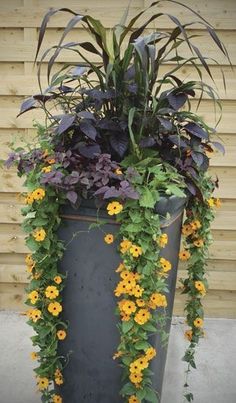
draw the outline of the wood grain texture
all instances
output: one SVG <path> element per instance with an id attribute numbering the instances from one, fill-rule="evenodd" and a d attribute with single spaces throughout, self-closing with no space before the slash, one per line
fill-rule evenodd
<path id="1" fill-rule="evenodd" d="M 220 66 L 209 61 L 223 107 L 223 117 L 217 129 L 226 150 L 225 156 L 216 151 L 211 157 L 211 173 L 220 178 L 220 187 L 215 194 L 222 198 L 222 208 L 217 211 L 213 227 L 214 242 L 210 249 L 210 258 L 208 262 L 210 291 L 204 300 L 207 316 L 218 317 L 236 317 L 236 131 L 235 127 L 236 97 L 236 75 L 227 62 L 203 31 L 203 26 L 197 24 L 190 33 L 205 35 L 193 40 L 201 47 L 203 54 L 218 59 Z M 16 119 L 21 102 L 24 98 L 38 92 L 38 85 L 33 61 L 36 49 L 37 31 L 43 16 L 49 7 L 65 7 L 65 0 L 51 0 L 49 5 L 48 0 L 12 0 L 1 4 L 0 27 L 0 72 L 2 79 L 0 90 L 0 158 L 6 158 L 12 141 L 19 147 L 26 141 L 31 143 L 36 133 L 32 123 L 33 119 L 42 120 L 43 114 L 39 112 L 26 114 Z M 24 260 L 25 255 L 28 251 L 24 243 L 24 235 L 20 227 L 22 220 L 20 212 L 23 200 L 20 194 L 24 190 L 22 179 L 16 176 L 15 170 L 0 169 L 0 309 L 9 309 L 20 310 L 24 309 L 24 288 L 28 281 Z M 199 12 L 215 26 L 220 37 L 226 45 L 233 64 L 236 65 L 236 0 L 183 0 L 185 4 Z M 107 28 L 113 26 L 119 19 L 127 5 L 127 0 L 103 0 L 99 2 L 95 0 L 86 1 L 68 0 L 66 6 L 82 13 L 92 13 L 95 18 L 101 18 Z M 49 22 L 49 29 L 46 35 L 44 48 L 57 42 L 70 15 L 60 13 Z M 192 19 L 188 10 L 164 1 L 159 6 L 158 11 L 174 14 L 184 23 Z M 209 124 L 214 126 L 217 119 L 211 103 L 205 98 L 198 112 Z M 179 76 L 182 80 L 198 78 L 192 66 L 186 65 L 179 70 Z M 152 0 L 132 0 L 130 15 L 133 15 L 152 2 Z M 81 25 L 68 36 L 68 40 L 84 40 L 88 38 Z M 157 27 L 165 31 L 173 27 L 168 18 L 163 16 L 156 24 L 151 24 L 150 28 L 154 29 Z M 177 289 L 175 304 L 175 314 L 183 314 L 184 298 Z M 64 52 L 57 61 L 56 68 L 60 67 L 64 61 L 78 61 L 76 56 Z M 184 264 L 180 264 L 178 278 L 186 275 Z M 43 82 L 46 87 L 46 63 L 42 65 Z M 161 66 L 159 73 L 161 77 L 171 66 Z M 226 77 L 227 91 L 225 92 L 222 77 L 222 69 Z M 203 72 L 204 80 L 212 85 L 207 74 Z M 195 100 L 192 104 L 194 110 L 196 104 Z M 187 49 L 183 50 L 187 55 Z"/>

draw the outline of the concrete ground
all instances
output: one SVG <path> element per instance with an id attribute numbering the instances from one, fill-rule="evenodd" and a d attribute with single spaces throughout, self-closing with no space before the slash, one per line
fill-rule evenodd
<path id="1" fill-rule="evenodd" d="M 205 340 L 201 341 L 201 347 L 198 352 L 196 361 L 198 369 L 194 371 L 190 379 L 192 391 L 195 396 L 194 403 L 236 403 L 236 320 L 218 319 L 207 319 L 205 323 L 206 336 Z M 30 327 L 25 324 L 25 318 L 15 313 L 4 312 L 0 312 L 0 403 L 40 403 L 40 397 L 35 388 L 35 382 L 33 376 L 33 367 L 34 363 L 30 360 L 29 355 L 32 350 L 30 338 L 32 332 Z M 185 364 L 181 361 L 186 345 L 183 335 L 184 331 L 184 323 L 182 318 L 174 318 L 172 324 L 166 371 L 164 387 L 162 399 L 162 403 L 183 403 L 182 395 L 183 389 Z"/>

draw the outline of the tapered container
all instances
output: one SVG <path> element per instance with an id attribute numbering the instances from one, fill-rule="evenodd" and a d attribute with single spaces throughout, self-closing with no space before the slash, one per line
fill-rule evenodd
<path id="1" fill-rule="evenodd" d="M 59 352 L 65 355 L 70 353 L 69 363 L 64 370 L 65 383 L 60 388 L 59 392 L 63 398 L 63 403 L 120 403 L 124 401 L 119 394 L 121 387 L 121 369 L 117 361 L 112 358 L 119 343 L 119 333 L 116 325 L 119 318 L 113 314 L 118 300 L 114 295 L 114 289 L 120 278 L 115 271 L 121 260 L 115 243 L 108 246 L 104 241 L 104 233 L 116 233 L 118 226 L 104 211 L 100 211 L 99 217 L 109 221 L 104 227 L 89 230 L 90 225 L 96 221 L 97 211 L 93 204 L 88 202 L 77 210 L 67 208 L 63 210 L 62 215 L 63 221 L 58 235 L 67 245 L 63 259 L 60 264 L 60 271 L 67 274 L 66 286 L 63 292 L 63 319 L 69 321 L 68 335 L 64 341 L 59 343 Z M 173 196 L 169 198 L 162 198 L 156 207 L 156 211 L 164 217 L 168 211 L 171 219 L 162 221 L 163 232 L 167 233 L 169 238 L 168 244 L 163 250 L 162 256 L 169 260 L 172 264 L 172 269 L 168 278 L 168 283 L 170 292 L 167 296 L 168 302 L 168 315 L 171 319 L 175 292 L 177 268 L 183 210 L 186 199 L 179 199 Z M 155 374 L 153 378 L 153 387 L 161 394 L 166 358 L 167 348 L 161 347 L 159 337 L 154 335 L 150 340 L 153 346 L 158 349 L 158 354 L 151 364 L 151 368 Z M 171 321 L 169 318 L 165 330 L 169 332 Z"/>

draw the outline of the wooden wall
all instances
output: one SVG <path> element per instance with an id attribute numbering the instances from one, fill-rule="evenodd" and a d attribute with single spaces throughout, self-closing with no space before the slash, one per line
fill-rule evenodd
<path id="1" fill-rule="evenodd" d="M 0 16 L 0 74 L 1 78 L 0 91 L 0 158 L 5 158 L 9 148 L 9 142 L 13 140 L 20 143 L 22 138 L 30 140 L 34 134 L 32 120 L 35 115 L 29 113 L 19 118 L 16 117 L 21 101 L 26 97 L 37 91 L 37 82 L 33 62 L 36 46 L 37 32 L 44 14 L 49 7 L 70 7 L 82 13 L 90 13 L 99 18 L 109 27 L 116 23 L 128 2 L 127 0 L 23 0 L 1 1 Z M 213 317 L 236 317 L 236 311 L 236 155 L 236 78 L 228 64 L 207 36 L 195 39 L 207 55 L 220 61 L 221 67 L 212 66 L 218 90 L 223 102 L 223 118 L 219 126 L 219 134 L 226 147 L 226 157 L 216 153 L 211 162 L 211 172 L 220 178 L 220 188 L 215 194 L 222 198 L 223 205 L 217 216 L 213 226 L 214 242 L 210 250 L 209 271 L 210 292 L 205 299 L 206 314 Z M 22 181 L 16 177 L 14 170 L 0 170 L 0 309 L 10 309 L 19 310 L 23 308 L 24 288 L 27 281 L 24 264 L 24 257 L 27 250 L 24 244 L 24 235 L 19 227 L 22 220 L 20 213 L 21 201 L 19 194 L 22 190 Z M 216 27 L 218 33 L 228 49 L 233 65 L 236 65 L 236 0 L 182 0 L 189 6 L 199 12 Z M 45 42 L 46 46 L 55 43 L 67 21 L 67 16 L 62 13 L 51 20 Z M 169 12 L 178 16 L 183 22 L 187 21 L 190 15 L 188 11 L 167 2 L 161 5 L 161 11 Z M 204 99 L 200 112 L 207 121 L 214 124 L 214 111 L 208 100 Z M 81 28 L 76 28 L 70 36 L 72 40 L 83 40 L 88 34 Z M 131 14 L 135 13 L 149 2 L 144 0 L 132 0 Z M 175 313 L 180 315 L 183 311 L 183 299 L 177 290 Z M 167 19 L 163 17 L 156 25 L 163 30 L 168 29 L 171 25 Z M 191 66 L 181 69 L 181 77 L 193 76 Z M 59 58 L 59 62 L 76 60 L 75 56 L 68 53 Z M 228 89 L 225 94 L 221 77 L 221 68 L 223 69 L 226 76 Z M 193 33 L 205 35 L 200 24 Z M 183 274 L 182 267 L 179 275 Z"/>

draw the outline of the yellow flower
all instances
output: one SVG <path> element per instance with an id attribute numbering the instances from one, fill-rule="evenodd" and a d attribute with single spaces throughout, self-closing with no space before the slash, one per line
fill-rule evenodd
<path id="1" fill-rule="evenodd" d="M 136 313 L 134 318 L 135 322 L 139 324 L 139 325 L 143 325 L 144 324 L 149 320 L 151 316 L 150 312 L 147 309 L 143 308 L 145 309 L 141 309 Z"/>
<path id="2" fill-rule="evenodd" d="M 54 373 L 54 376 L 57 377 L 62 377 L 62 374 L 60 369 L 58 368 L 57 368 Z"/>
<path id="3" fill-rule="evenodd" d="M 141 371 L 147 368 L 149 364 L 148 361 L 148 360 L 146 356 L 141 356 L 140 358 L 136 360 L 136 362 L 139 368 L 141 368 Z"/>
<path id="4" fill-rule="evenodd" d="M 129 399 L 128 403 L 140 403 L 140 401 L 135 395 L 131 395 L 129 398 Z"/>
<path id="5" fill-rule="evenodd" d="M 52 396 L 53 402 L 54 403 L 62 403 L 62 397 L 59 395 L 54 395 Z"/>
<path id="6" fill-rule="evenodd" d="M 204 244 L 203 240 L 199 238 L 200 239 L 195 240 L 193 243 L 195 246 L 199 248 L 203 246 Z"/>
<path id="7" fill-rule="evenodd" d="M 122 175 L 123 173 L 121 169 L 117 168 L 115 171 L 115 174 L 118 175 Z"/>
<path id="8" fill-rule="evenodd" d="M 62 385 L 64 382 L 64 381 L 63 377 L 57 377 L 54 379 L 56 384 L 58 385 Z"/>
<path id="9" fill-rule="evenodd" d="M 194 326 L 198 328 L 202 327 L 204 322 L 203 321 L 201 318 L 196 318 L 193 323 L 194 323 Z"/>
<path id="10" fill-rule="evenodd" d="M 137 361 L 136 359 L 135 361 L 130 364 L 129 370 L 131 374 L 139 374 L 141 373 L 143 368 L 141 368 L 141 367 Z"/>
<path id="11" fill-rule="evenodd" d="M 104 237 L 104 241 L 108 244 L 109 244 L 113 243 L 114 239 L 114 236 L 112 234 L 108 234 Z"/>
<path id="12" fill-rule="evenodd" d="M 149 347 L 145 352 L 145 353 L 147 360 L 152 360 L 156 355 L 157 354 L 155 349 L 153 347 Z"/>
<path id="13" fill-rule="evenodd" d="M 49 158 L 48 160 L 47 158 L 47 163 L 51 165 L 55 163 L 56 162 L 54 158 Z"/>
<path id="14" fill-rule="evenodd" d="M 168 235 L 166 234 L 162 234 L 157 241 L 158 245 L 162 248 L 163 248 L 167 245 L 168 241 Z"/>
<path id="15" fill-rule="evenodd" d="M 30 266 L 34 264 L 35 263 L 32 257 L 32 254 L 28 254 L 25 258 L 25 261 L 28 266 Z"/>
<path id="16" fill-rule="evenodd" d="M 57 332 L 57 336 L 59 340 L 64 340 L 65 339 L 67 335 L 65 330 L 58 330 Z"/>
<path id="17" fill-rule="evenodd" d="M 185 338 L 189 341 L 193 340 L 192 339 L 193 334 L 192 330 L 188 329 L 190 330 L 186 330 L 185 333 Z"/>
<path id="18" fill-rule="evenodd" d="M 126 314 L 123 312 L 121 312 L 121 320 L 126 322 L 130 320 L 130 315 Z"/>
<path id="19" fill-rule="evenodd" d="M 140 298 L 142 295 L 144 290 L 141 286 L 140 288 L 140 285 L 136 285 L 133 289 L 132 292 L 132 296 L 133 294 L 136 298 Z"/>
<path id="20" fill-rule="evenodd" d="M 37 383 L 39 390 L 43 390 L 48 388 L 49 384 L 49 382 L 48 378 L 44 377 L 41 377 L 37 378 Z"/>
<path id="21" fill-rule="evenodd" d="M 51 299 L 55 299 L 59 294 L 59 289 L 58 291 L 57 287 L 53 286 L 48 286 L 45 291 L 45 294 L 47 298 Z"/>
<path id="22" fill-rule="evenodd" d="M 221 206 L 221 200 L 218 198 L 217 197 L 214 201 L 215 206 L 216 208 L 220 208 Z"/>
<path id="23" fill-rule="evenodd" d="M 190 254 L 188 250 L 184 250 L 179 253 L 179 258 L 180 260 L 185 261 L 189 259 L 191 255 Z"/>
<path id="24" fill-rule="evenodd" d="M 124 264 L 122 263 L 121 262 L 115 271 L 118 273 L 119 273 L 126 269 Z"/>
<path id="25" fill-rule="evenodd" d="M 54 282 L 59 285 L 62 281 L 62 278 L 59 276 L 55 276 L 54 278 Z"/>
<path id="26" fill-rule="evenodd" d="M 131 246 L 129 251 L 133 257 L 139 257 L 142 253 L 142 248 L 136 245 L 132 244 L 132 246 Z"/>
<path id="27" fill-rule="evenodd" d="M 32 195 L 35 201 L 36 200 L 42 200 L 45 196 L 45 190 L 41 188 L 37 188 L 37 189 L 33 191 Z"/>
<path id="28" fill-rule="evenodd" d="M 211 198 L 207 200 L 207 202 L 209 206 L 209 207 L 213 208 L 215 205 L 215 203 L 214 198 Z"/>
<path id="29" fill-rule="evenodd" d="M 41 317 L 41 311 L 37 309 L 33 309 L 30 314 L 30 317 L 33 321 L 35 324 Z"/>
<path id="30" fill-rule="evenodd" d="M 36 352 L 32 352 L 31 351 L 30 356 L 32 360 L 36 360 L 38 358 L 38 354 Z"/>
<path id="31" fill-rule="evenodd" d="M 166 296 L 162 294 L 158 293 L 153 293 L 150 298 L 150 301 L 153 308 L 154 306 L 154 310 L 157 307 L 166 307 L 167 305 L 167 303 Z"/>
<path id="32" fill-rule="evenodd" d="M 143 299 L 137 299 L 136 302 L 137 306 L 139 307 L 143 307 L 147 304 L 146 303 Z"/>
<path id="33" fill-rule="evenodd" d="M 41 171 L 41 172 L 46 173 L 47 173 L 51 172 L 52 168 L 51 166 L 46 166 L 48 167 L 43 167 Z"/>
<path id="34" fill-rule="evenodd" d="M 35 290 L 33 291 L 32 292 L 28 294 L 28 299 L 30 299 L 30 301 L 33 305 L 34 304 L 38 301 L 39 295 L 39 293 Z"/>
<path id="35" fill-rule="evenodd" d="M 135 304 L 134 302 L 130 300 L 126 300 L 122 305 L 122 310 L 125 314 L 130 315 L 135 312 L 136 312 L 137 309 Z"/>
<path id="36" fill-rule="evenodd" d="M 141 372 L 140 374 L 138 373 L 131 373 L 129 377 L 130 381 L 135 384 L 137 384 L 137 385 L 141 383 L 143 378 Z"/>
<path id="37" fill-rule="evenodd" d="M 107 207 L 108 215 L 110 215 L 110 216 L 119 214 L 123 209 L 123 205 L 118 202 L 114 201 L 110 203 L 109 203 Z"/>
<path id="38" fill-rule="evenodd" d="M 164 273 L 169 272 L 167 271 L 171 270 L 172 266 L 170 262 L 164 258 L 160 258 L 160 262 L 162 269 Z"/>
<path id="39" fill-rule="evenodd" d="M 192 234 L 193 234 L 194 231 L 191 225 L 189 224 L 185 224 L 184 226 L 183 224 L 182 230 L 182 234 L 186 236 L 188 236 Z"/>
<path id="40" fill-rule="evenodd" d="M 120 250 L 122 254 L 126 253 L 130 248 L 132 246 L 132 242 L 129 241 L 125 239 L 126 240 L 123 240 L 120 244 Z"/>
<path id="41" fill-rule="evenodd" d="M 41 228 L 41 229 L 36 230 L 33 234 L 33 236 L 37 242 L 40 242 L 44 240 L 46 236 L 46 234 L 45 230 Z"/>
<path id="42" fill-rule="evenodd" d="M 113 356 L 113 360 L 114 360 L 122 356 L 124 354 L 120 351 L 117 351 Z"/>
<path id="43" fill-rule="evenodd" d="M 54 316 L 58 316 L 61 311 L 62 313 L 62 308 L 61 304 L 57 302 L 53 302 L 48 305 L 48 311 Z"/>
<path id="44" fill-rule="evenodd" d="M 28 193 L 25 199 L 25 203 L 30 205 L 31 204 L 34 202 L 34 198 L 32 194 L 33 193 Z"/>
<path id="45" fill-rule="evenodd" d="M 195 231 L 201 228 L 201 224 L 199 220 L 196 220 L 190 223 L 190 224 L 193 230 Z"/>
<path id="46" fill-rule="evenodd" d="M 195 281 L 194 285 L 197 290 L 203 295 L 207 294 L 206 293 L 205 285 L 200 281 Z"/>

